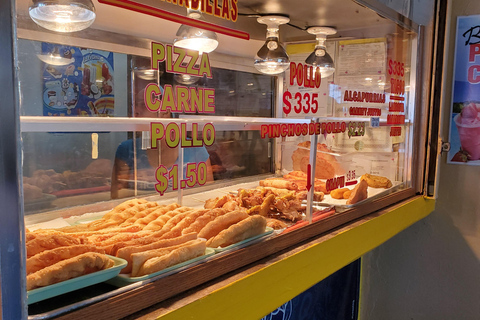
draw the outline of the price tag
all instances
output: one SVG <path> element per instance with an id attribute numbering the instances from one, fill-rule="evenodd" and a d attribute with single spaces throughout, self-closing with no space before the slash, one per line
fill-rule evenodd
<path id="1" fill-rule="evenodd" d="M 378 117 L 371 117 L 370 122 L 370 126 L 373 128 L 379 127 L 380 125 L 380 118 Z"/>
<path id="2" fill-rule="evenodd" d="M 174 165 L 169 171 L 164 165 L 159 166 L 156 171 L 156 178 L 158 183 L 155 186 L 156 191 L 161 195 L 163 195 L 167 189 L 170 183 L 173 190 L 177 190 L 179 187 L 182 189 L 189 187 L 194 187 L 196 184 L 201 185 L 205 185 L 207 178 L 207 166 L 205 162 L 201 162 L 199 163 L 187 163 L 186 168 L 186 179 L 179 180 L 178 170 L 178 165 Z"/>

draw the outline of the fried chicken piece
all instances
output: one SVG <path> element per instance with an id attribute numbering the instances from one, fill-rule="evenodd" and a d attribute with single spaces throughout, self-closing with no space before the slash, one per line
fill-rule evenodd
<path id="1" fill-rule="evenodd" d="M 386 177 L 368 174 L 365 174 L 361 176 L 361 180 L 365 180 L 367 183 L 369 187 L 378 188 L 385 188 L 385 189 L 389 188 L 393 186 L 392 182 L 387 178 Z"/>

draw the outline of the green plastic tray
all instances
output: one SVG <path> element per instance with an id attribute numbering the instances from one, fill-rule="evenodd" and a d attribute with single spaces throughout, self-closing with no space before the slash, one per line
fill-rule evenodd
<path id="1" fill-rule="evenodd" d="M 74 278 L 54 284 L 44 287 L 34 289 L 27 292 L 27 298 L 28 304 L 30 304 L 50 298 L 60 295 L 95 284 L 105 281 L 114 277 L 119 274 L 120 270 L 124 268 L 127 264 L 127 261 L 123 259 L 108 255 L 108 257 L 114 261 L 114 266 L 107 269 Z"/>
<path id="2" fill-rule="evenodd" d="M 107 281 L 108 283 L 119 287 L 131 284 L 136 282 L 143 281 L 150 279 L 154 277 L 166 276 L 180 271 L 197 264 L 201 262 L 206 258 L 214 254 L 215 253 L 214 249 L 210 248 L 206 248 L 205 254 L 196 258 L 189 260 L 159 271 L 148 275 L 137 277 L 131 277 L 127 274 L 119 274 L 113 278 Z"/>

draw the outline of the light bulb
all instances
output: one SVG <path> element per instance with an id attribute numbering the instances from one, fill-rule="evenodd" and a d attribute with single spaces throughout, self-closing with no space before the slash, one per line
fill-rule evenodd
<path id="1" fill-rule="evenodd" d="M 332 28 L 326 27 L 312 27 L 307 29 L 308 33 L 316 35 L 316 45 L 314 51 L 309 55 L 305 61 L 306 64 L 311 65 L 315 67 L 320 67 L 321 78 L 326 78 L 332 75 L 335 71 L 334 63 L 333 60 L 326 50 L 325 44 L 327 35 L 335 34 L 336 30 Z"/>
<path id="2" fill-rule="evenodd" d="M 29 14 L 32 20 L 40 26 L 52 31 L 63 32 L 73 32 L 82 30 L 88 28 L 94 21 L 96 16 L 94 6 L 91 0 L 34 0 L 32 5 L 29 9 Z"/>
<path id="3" fill-rule="evenodd" d="M 289 18 L 281 16 L 265 16 L 257 19 L 259 23 L 267 24 L 267 38 L 265 43 L 257 53 L 254 63 L 255 68 L 262 73 L 272 75 L 281 73 L 288 69 L 290 62 L 288 55 L 286 51 L 279 41 L 279 25 L 284 24 L 289 22 Z"/>

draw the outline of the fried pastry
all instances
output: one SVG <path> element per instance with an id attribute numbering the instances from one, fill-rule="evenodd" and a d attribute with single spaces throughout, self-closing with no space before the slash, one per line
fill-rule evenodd
<path id="1" fill-rule="evenodd" d="M 74 245 L 72 246 L 59 247 L 54 249 L 44 251 L 32 257 L 27 259 L 26 264 L 26 269 L 27 275 L 38 271 L 42 269 L 50 266 L 56 263 L 79 255 L 88 252 L 93 252 L 104 253 L 102 249 L 97 249 L 97 247 L 93 245 Z"/>
<path id="2" fill-rule="evenodd" d="M 181 235 L 183 230 L 188 227 L 199 217 L 200 217 L 210 210 L 207 209 L 196 209 L 198 210 L 193 210 L 188 212 L 182 220 L 181 220 L 167 232 L 161 237 L 165 239 L 170 238 L 177 237 Z"/>
<path id="3" fill-rule="evenodd" d="M 367 188 L 368 190 L 368 185 L 366 181 L 364 180 L 360 180 L 360 181 L 355 187 L 352 191 L 351 194 L 347 200 L 346 204 L 354 204 L 367 198 L 368 197 L 368 193 Z"/>
<path id="4" fill-rule="evenodd" d="M 146 225 L 150 222 L 156 219 L 160 216 L 179 207 L 178 203 L 175 203 L 164 206 L 154 207 L 150 210 L 141 212 L 132 217 L 128 219 L 123 223 L 120 225 L 126 225 L 135 224 L 140 225 L 138 224 Z"/>
<path id="5" fill-rule="evenodd" d="M 183 243 L 163 248 L 145 251 L 131 254 L 132 264 L 132 269 L 131 276 L 134 277 L 139 276 L 140 269 L 147 260 L 169 254 L 171 252 L 181 247 L 194 245 L 200 243 L 205 243 L 205 239 L 196 239 Z"/>
<path id="6" fill-rule="evenodd" d="M 191 233 L 178 237 L 169 239 L 159 240 L 148 245 L 130 246 L 119 249 L 116 254 L 117 257 L 124 259 L 128 262 L 127 266 L 121 270 L 121 273 L 130 273 L 132 270 L 132 254 L 151 250 L 169 247 L 179 245 L 195 239 L 197 238 L 197 233 Z"/>
<path id="7" fill-rule="evenodd" d="M 244 240 L 257 235 L 264 233 L 266 228 L 267 222 L 266 218 L 258 215 L 254 215 L 256 216 L 251 216 L 235 224 L 231 225 L 228 229 L 224 229 L 214 237 L 207 241 L 207 246 L 215 248 L 220 247 L 225 247 L 230 245 Z"/>
<path id="8" fill-rule="evenodd" d="M 330 192 L 330 196 L 335 199 L 344 199 L 344 193 L 351 190 L 348 188 L 337 188 L 339 189 L 335 189 Z"/>
<path id="9" fill-rule="evenodd" d="M 361 180 L 365 180 L 367 183 L 369 187 L 378 188 L 385 188 L 385 189 L 389 188 L 393 186 L 392 182 L 387 178 L 386 177 L 368 174 L 365 174 L 361 176 Z"/>
<path id="10" fill-rule="evenodd" d="M 183 230 L 182 229 L 182 234 L 186 234 L 192 232 L 196 232 L 196 233 L 200 232 L 202 228 L 206 226 L 209 222 L 214 220 L 217 217 L 223 215 L 228 212 L 226 209 L 222 208 L 216 208 L 211 210 L 210 210 L 206 213 L 203 215 L 199 217 L 188 227 Z"/>
<path id="11" fill-rule="evenodd" d="M 115 263 L 105 255 L 94 252 L 88 252 L 83 254 L 64 260 L 31 274 L 27 275 L 27 290 L 31 290 L 36 288 L 50 285 L 73 278 L 112 267 Z"/>
<path id="12" fill-rule="evenodd" d="M 184 218 L 189 211 L 193 210 L 193 208 L 185 207 L 180 207 L 165 215 L 165 217 L 162 216 L 151 222 L 145 226 L 143 230 L 162 231 L 162 233 L 166 233 L 182 219 Z"/>
<path id="13" fill-rule="evenodd" d="M 207 224 L 204 228 L 202 228 L 198 235 L 199 238 L 209 239 L 215 236 L 224 229 L 228 228 L 229 226 L 249 217 L 249 215 L 245 212 L 240 210 L 236 210 L 225 214 L 216 218 L 212 221 Z"/>
<path id="14" fill-rule="evenodd" d="M 294 182 L 286 180 L 282 178 L 274 178 L 272 179 L 260 180 L 259 185 L 265 187 L 271 187 L 285 189 L 292 190 L 296 190 L 298 189 L 298 185 Z"/>
<path id="15" fill-rule="evenodd" d="M 26 243 L 27 259 L 46 250 L 53 249 L 59 247 L 75 245 L 84 244 L 88 243 L 87 239 L 81 238 L 76 238 L 69 235 L 54 234 L 52 235 L 38 235 L 32 240 Z"/>
<path id="16" fill-rule="evenodd" d="M 206 246 L 205 240 L 199 239 L 195 240 L 191 243 L 183 245 L 176 249 L 164 255 L 158 257 L 154 257 L 147 260 L 142 264 L 137 273 L 133 274 L 132 272 L 132 276 L 141 276 L 157 272 L 167 268 L 200 256 L 205 254 Z"/>
<path id="17" fill-rule="evenodd" d="M 287 227 L 288 226 L 285 222 L 278 219 L 271 218 L 267 218 L 267 227 L 270 227 L 275 230 L 283 229 Z"/>

